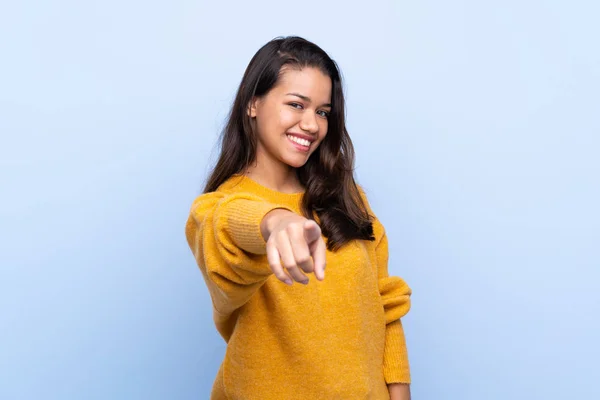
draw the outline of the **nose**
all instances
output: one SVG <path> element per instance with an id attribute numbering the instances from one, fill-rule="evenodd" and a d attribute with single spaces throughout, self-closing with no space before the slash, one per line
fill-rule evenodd
<path id="1" fill-rule="evenodd" d="M 306 111 L 308 112 L 303 113 L 303 116 L 300 122 L 299 127 L 304 131 L 313 134 L 317 133 L 319 129 L 315 113 Z"/>

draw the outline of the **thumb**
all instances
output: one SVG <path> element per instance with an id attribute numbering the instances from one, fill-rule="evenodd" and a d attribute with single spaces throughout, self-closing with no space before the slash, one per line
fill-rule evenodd
<path id="1" fill-rule="evenodd" d="M 307 242 L 307 243 L 311 243 L 317 240 L 321 237 L 321 230 L 319 226 L 315 221 L 311 220 L 307 220 L 304 224 L 304 236 Z"/>

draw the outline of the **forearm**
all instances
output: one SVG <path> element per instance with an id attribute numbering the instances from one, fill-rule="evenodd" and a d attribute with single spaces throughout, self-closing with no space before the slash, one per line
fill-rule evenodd
<path id="1" fill-rule="evenodd" d="M 266 203 L 261 199 L 248 194 L 225 195 L 216 191 L 199 197 L 193 204 L 186 226 L 186 235 L 189 245 L 204 276 L 216 311 L 225 317 L 247 302 L 250 298 L 270 276 L 272 272 L 268 265 L 261 256 L 266 254 L 265 241 L 260 225 L 266 214 L 275 209 L 281 209 L 281 205 Z"/>
<path id="2" fill-rule="evenodd" d="M 410 395 L 410 385 L 401 383 L 391 383 L 393 384 L 388 384 L 388 388 L 390 396 L 390 400 L 410 400 L 411 396 Z"/>

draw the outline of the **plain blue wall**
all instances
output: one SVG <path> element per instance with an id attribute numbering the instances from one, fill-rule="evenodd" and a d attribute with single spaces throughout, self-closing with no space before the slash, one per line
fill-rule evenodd
<path id="1" fill-rule="evenodd" d="M 263 43 L 278 35 L 299 34 L 318 43 L 339 62 L 347 82 L 349 128 L 357 150 L 357 173 L 391 239 L 391 273 L 403 276 L 413 288 L 413 309 L 404 320 L 413 370 L 413 399 L 501 400 L 512 399 L 600 399 L 600 301 L 598 293 L 600 274 L 600 58 L 597 2 L 519 1 L 490 2 L 470 1 L 271 2 L 117 1 L 89 2 L 53 0 L 44 2 L 3 2 L 0 8 L 0 272 L 0 399 L 206 399 L 225 346 L 213 327 L 209 296 L 185 241 L 183 229 L 190 206 L 215 155 L 216 138 L 239 80 L 251 56 Z"/>

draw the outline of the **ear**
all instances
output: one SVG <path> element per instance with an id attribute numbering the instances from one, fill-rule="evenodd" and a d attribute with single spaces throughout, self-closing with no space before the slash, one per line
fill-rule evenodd
<path id="1" fill-rule="evenodd" d="M 247 108 L 247 113 L 250 118 L 255 118 L 257 113 L 257 105 L 258 101 L 259 101 L 257 97 L 254 97 L 250 102 Z"/>

